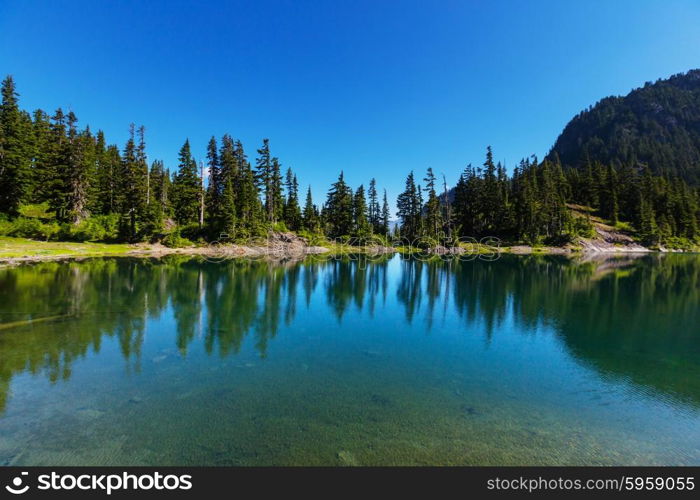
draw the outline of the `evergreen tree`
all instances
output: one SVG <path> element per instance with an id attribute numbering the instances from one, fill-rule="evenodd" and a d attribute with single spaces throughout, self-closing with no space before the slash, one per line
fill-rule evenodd
<path id="1" fill-rule="evenodd" d="M 51 137 L 47 164 L 42 173 L 45 177 L 44 182 L 44 188 L 42 191 L 42 199 L 48 202 L 50 210 L 52 210 L 59 221 L 65 221 L 66 192 L 64 178 L 63 176 L 68 169 L 69 157 L 69 150 L 68 139 L 66 135 L 66 120 L 61 108 L 58 108 L 51 119 L 50 132 Z"/>
<path id="2" fill-rule="evenodd" d="M 264 230 L 264 219 L 263 208 L 260 202 L 258 189 L 256 186 L 256 179 L 250 164 L 247 160 L 243 147 L 240 141 L 236 141 L 235 146 L 235 151 L 236 163 L 239 170 L 236 198 L 238 211 L 239 231 L 240 236 L 255 236 L 263 234 Z"/>
<path id="3" fill-rule="evenodd" d="M 617 175 L 613 166 L 609 164 L 605 171 L 601 165 L 599 177 L 601 186 L 600 193 L 600 207 L 602 215 L 609 220 L 613 225 L 617 224 L 619 215 Z"/>
<path id="4" fill-rule="evenodd" d="M 421 220 L 422 204 L 420 192 L 420 188 L 415 184 L 414 173 L 411 171 L 406 180 L 405 190 L 397 197 L 397 206 L 398 210 L 397 215 L 401 221 L 401 235 L 409 240 L 413 240 L 421 235 Z"/>
<path id="5" fill-rule="evenodd" d="M 383 197 L 382 211 L 381 214 L 380 233 L 385 236 L 389 236 L 390 216 L 390 210 L 386 190 L 384 190 Z"/>
<path id="6" fill-rule="evenodd" d="M 263 193 L 266 218 L 269 223 L 274 223 L 275 219 L 275 212 L 276 200 L 274 184 L 275 175 L 273 171 L 273 164 L 270 154 L 269 143 L 269 139 L 264 138 L 262 147 L 257 150 L 258 156 L 256 160 L 255 176 L 257 188 Z"/>
<path id="7" fill-rule="evenodd" d="M 222 137 L 221 147 L 218 157 L 218 168 L 216 185 L 221 185 L 223 190 L 221 198 L 218 202 L 219 207 L 217 211 L 220 218 L 220 226 L 219 231 L 227 234 L 231 237 L 236 237 L 238 230 L 238 215 L 240 211 L 238 199 L 240 192 L 239 178 L 240 174 L 235 144 L 230 135 L 226 134 Z"/>
<path id="8" fill-rule="evenodd" d="M 428 168 L 426 176 L 423 181 L 427 184 L 424 190 L 428 195 L 428 198 L 424 208 L 425 214 L 425 222 L 424 226 L 426 231 L 426 235 L 432 238 L 440 238 L 442 235 L 442 208 L 436 190 L 436 178 L 433 172 L 432 168 Z"/>
<path id="9" fill-rule="evenodd" d="M 118 213 L 122 203 L 120 188 L 122 184 L 120 177 L 122 161 L 118 147 L 115 145 L 110 145 L 103 149 L 104 142 L 104 136 L 98 136 L 98 145 L 96 154 L 97 162 L 97 171 L 96 200 L 97 212 L 103 214 L 109 214 Z"/>
<path id="10" fill-rule="evenodd" d="M 144 216 L 145 198 L 145 182 L 143 161 L 140 142 L 137 147 L 135 136 L 135 126 L 131 124 L 129 138 L 125 146 L 122 156 L 121 169 L 119 177 L 120 183 L 120 193 L 119 197 L 121 205 L 120 212 L 121 219 L 120 230 L 122 237 L 128 240 L 136 240 L 139 228 L 138 224 Z"/>
<path id="11" fill-rule="evenodd" d="M 171 216 L 171 207 L 169 202 L 170 188 L 170 175 L 162 160 L 154 160 L 151 166 L 149 175 L 151 188 L 150 204 L 152 212 L 155 216 L 155 220 L 163 221 Z"/>
<path id="12" fill-rule="evenodd" d="M 324 214 L 328 235 L 333 238 L 352 235 L 354 229 L 353 218 L 353 194 L 351 188 L 344 182 L 344 174 L 341 170 L 338 180 L 332 186 L 328 194 Z"/>
<path id="13" fill-rule="evenodd" d="M 305 203 L 302 214 L 303 224 L 304 228 L 309 231 L 314 232 L 318 232 L 318 220 L 316 208 L 313 203 L 312 196 L 311 188 L 309 185 L 307 192 Z"/>
<path id="14" fill-rule="evenodd" d="M 381 233 L 381 212 L 378 195 L 376 187 L 376 181 L 373 177 L 370 181 L 368 191 L 368 218 L 371 231 L 377 233 Z"/>
<path id="15" fill-rule="evenodd" d="M 220 229 L 222 233 L 234 237 L 236 234 L 236 226 L 237 222 L 235 192 L 233 184 L 233 180 L 229 175 L 225 179 L 224 189 L 221 197 L 220 220 Z"/>
<path id="16" fill-rule="evenodd" d="M 184 225 L 195 223 L 199 221 L 201 183 L 196 162 L 192 156 L 189 141 L 190 140 L 186 140 L 179 153 L 179 161 L 178 170 L 173 181 L 172 190 L 172 200 L 175 218 L 179 225 Z"/>
<path id="17" fill-rule="evenodd" d="M 20 204 L 26 199 L 31 181 L 31 156 L 30 151 L 31 121 L 26 114 L 21 111 L 18 104 L 18 95 L 13 78 L 8 75 L 3 81 L 1 86 L 2 102 L 0 109 L 0 211 L 13 215 L 18 213 Z"/>
<path id="18" fill-rule="evenodd" d="M 222 204 L 223 190 L 220 160 L 215 137 L 211 136 L 207 146 L 207 159 L 208 181 L 206 192 L 206 214 L 205 218 L 208 226 L 210 236 L 215 237 L 222 231 L 222 223 L 223 209 Z"/>
<path id="19" fill-rule="evenodd" d="M 271 161 L 271 169 L 269 185 L 270 185 L 271 208 L 271 219 L 268 220 L 274 224 L 283 218 L 284 202 L 282 183 L 281 166 L 278 158 L 274 157 Z"/>
<path id="20" fill-rule="evenodd" d="M 90 202 L 89 198 L 90 190 L 95 178 L 95 144 L 89 129 L 81 133 L 76 132 L 75 125 L 77 119 L 72 112 L 68 114 L 69 131 L 68 138 L 69 152 L 69 169 L 66 176 L 67 200 L 66 213 L 68 220 L 75 224 L 79 223 L 88 217 L 89 213 L 88 209 Z"/>
<path id="21" fill-rule="evenodd" d="M 40 203 L 48 200 L 50 186 L 48 182 L 51 176 L 51 168 L 52 142 L 50 117 L 43 110 L 36 110 L 33 114 L 33 120 L 32 129 L 33 135 L 32 140 L 33 146 L 32 150 L 31 183 L 30 189 L 31 191 L 30 201 L 36 203 Z"/>
<path id="22" fill-rule="evenodd" d="M 299 230 L 302 226 L 302 216 L 298 198 L 298 183 L 296 175 L 293 174 L 293 173 L 290 167 L 286 173 L 285 179 L 287 195 L 284 206 L 284 221 L 288 228 L 293 231 Z"/>
<path id="23" fill-rule="evenodd" d="M 371 227 L 369 223 L 367 202 L 365 196 L 364 186 L 361 184 L 354 194 L 353 203 L 354 231 L 354 236 L 361 238 L 368 237 L 371 233 Z"/>

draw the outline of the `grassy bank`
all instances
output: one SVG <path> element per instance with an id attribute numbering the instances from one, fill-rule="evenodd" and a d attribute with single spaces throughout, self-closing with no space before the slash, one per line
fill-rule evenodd
<path id="1" fill-rule="evenodd" d="M 13 259 L 28 258 L 54 258 L 111 255 L 120 255 L 138 251 L 144 248 L 137 245 L 104 243 L 78 242 L 39 241 L 25 238 L 0 237 L 0 261 Z"/>
<path id="2" fill-rule="evenodd" d="M 243 245 L 234 245 L 213 248 L 207 245 L 191 246 L 180 248 L 169 248 L 159 244 L 140 243 L 136 244 L 54 241 L 47 242 L 29 239 L 1 236 L 0 241 L 0 265 L 8 265 L 38 261 L 88 257 L 113 256 L 160 256 L 172 254 L 213 256 L 221 255 L 225 258 L 234 257 L 263 257 L 267 247 L 263 244 L 249 246 Z M 492 254 L 499 253 L 524 255 L 531 254 L 550 254 L 573 255 L 586 252 L 586 249 L 578 245 L 568 245 L 563 247 L 516 245 L 505 243 L 498 247 L 494 247 L 482 244 L 462 245 L 462 252 L 470 254 Z M 328 256 L 360 254 L 395 253 L 405 254 L 412 253 L 428 254 L 426 250 L 403 247 L 361 247 L 344 244 L 325 243 L 305 248 L 310 253 L 322 253 Z M 636 250 L 613 247 L 596 253 L 625 253 Z M 291 251 L 290 255 L 300 256 L 297 246 L 297 253 Z"/>

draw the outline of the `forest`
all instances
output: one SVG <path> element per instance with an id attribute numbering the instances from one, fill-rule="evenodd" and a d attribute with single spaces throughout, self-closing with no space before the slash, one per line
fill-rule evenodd
<path id="1" fill-rule="evenodd" d="M 626 165 L 648 165 L 656 175 L 668 172 L 696 185 L 700 182 L 700 70 L 696 69 L 653 82 L 649 82 L 625 96 L 613 96 L 607 97 L 575 116 L 566 126 L 552 148 L 552 154 L 558 155 L 564 164 L 582 168 L 588 161 L 597 161 L 605 164 Z"/>
<path id="2" fill-rule="evenodd" d="M 385 189 L 380 191 L 374 179 L 353 189 L 341 171 L 322 202 L 313 200 L 311 186 L 302 191 L 296 174 L 272 154 L 269 139 L 263 139 L 251 162 L 241 142 L 230 135 L 210 138 L 203 160 L 197 162 L 187 139 L 179 150 L 178 165 L 171 169 L 159 160 L 149 161 L 146 149 L 146 129 L 132 124 L 128 140 L 122 147 L 109 143 L 102 131 L 79 127 L 76 114 L 58 109 L 51 115 L 40 109 L 30 113 L 21 109 L 14 79 L 9 75 L 2 81 L 2 104 L 0 108 L 0 235 L 60 241 L 159 242 L 172 247 L 217 240 L 224 233 L 234 242 L 263 237 L 270 231 L 292 231 L 298 234 L 333 239 L 379 237 L 389 244 L 391 238 L 418 239 L 428 245 L 444 244 L 458 237 L 497 237 L 512 243 L 560 245 L 593 235 L 592 215 L 601 218 L 611 225 L 634 234 L 643 244 L 686 246 L 699 243 L 700 191 L 671 170 L 661 172 L 635 162 L 589 160 L 575 165 L 562 164 L 555 150 L 542 161 L 533 156 L 523 159 L 509 172 L 505 165 L 494 161 L 492 149 L 488 146 L 484 163 L 474 168 L 470 163 L 456 179 L 439 176 L 429 167 L 423 175 L 407 174 L 405 188 L 396 199 L 397 212 L 392 214 Z"/>

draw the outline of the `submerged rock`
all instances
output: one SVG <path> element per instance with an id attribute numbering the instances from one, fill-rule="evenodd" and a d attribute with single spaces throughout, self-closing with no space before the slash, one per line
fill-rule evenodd
<path id="1" fill-rule="evenodd" d="M 372 403 L 382 406 L 388 406 L 391 404 L 391 400 L 388 398 L 379 394 L 373 394 L 370 399 Z"/>
<path id="2" fill-rule="evenodd" d="M 460 408 L 465 414 L 470 416 L 477 415 L 479 412 L 473 407 L 472 407 L 465 404 L 460 407 Z"/>

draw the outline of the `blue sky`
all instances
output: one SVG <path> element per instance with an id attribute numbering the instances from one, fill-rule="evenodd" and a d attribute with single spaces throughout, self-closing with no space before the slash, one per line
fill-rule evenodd
<path id="1" fill-rule="evenodd" d="M 130 122 L 146 125 L 149 159 L 162 159 L 174 169 L 179 147 L 188 137 L 198 158 L 203 158 L 207 139 L 227 132 L 242 140 L 251 159 L 264 136 L 270 138 L 273 153 L 298 173 L 303 188 L 311 184 L 318 202 L 342 168 L 353 188 L 374 176 L 393 198 L 401 190 L 406 173 L 413 168 L 421 177 L 429 165 L 453 183 L 466 163 L 482 163 L 486 146 L 492 144 L 496 158 L 511 166 L 525 155 L 545 155 L 570 117 L 604 96 L 624 93 L 649 81 L 700 66 L 700 3 L 696 1 L 435 1 L 258 1 L 252 2 L 111 1 L 0 1 L 0 74 L 14 74 L 25 109 L 73 109 L 83 125 L 104 129 L 110 142 L 124 143 Z"/>

